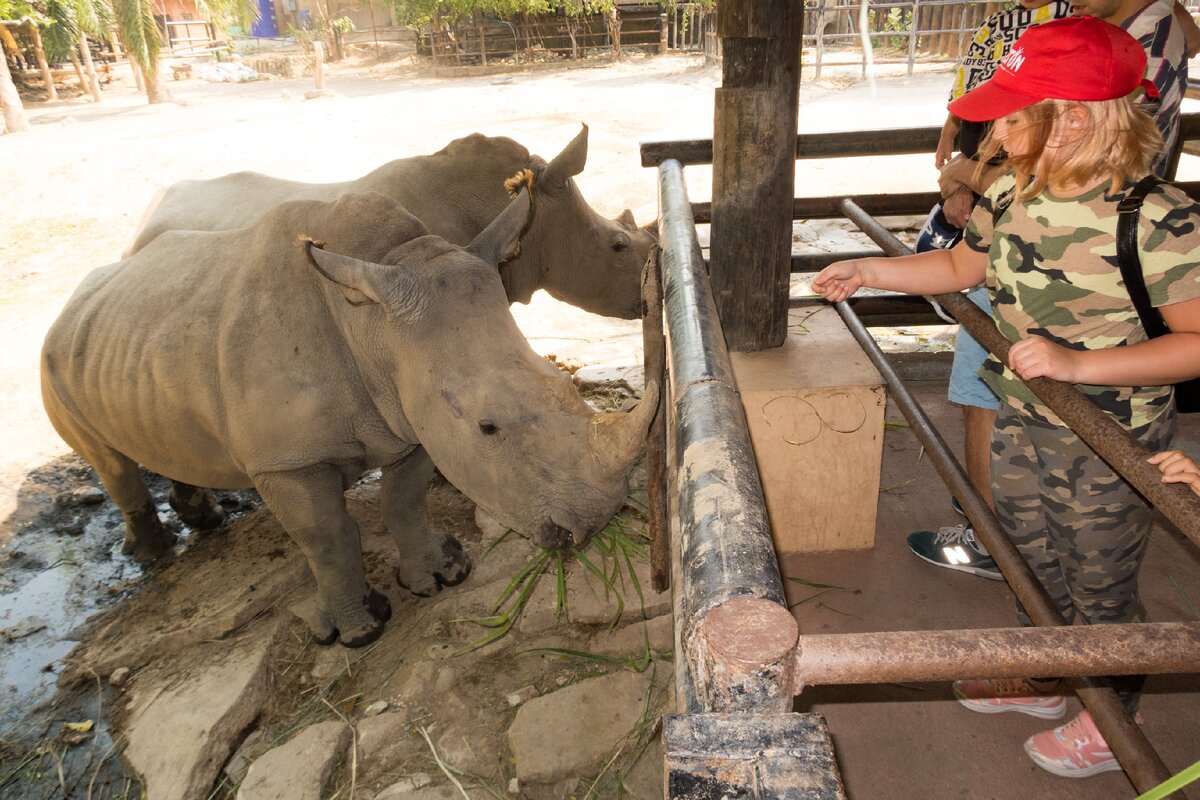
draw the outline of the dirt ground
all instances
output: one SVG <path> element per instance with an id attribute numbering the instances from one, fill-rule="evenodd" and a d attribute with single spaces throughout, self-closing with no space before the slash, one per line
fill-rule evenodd
<path id="1" fill-rule="evenodd" d="M 236 521 L 222 535 L 189 537 L 180 557 L 148 576 L 119 555 L 120 517 L 100 493 L 89 467 L 68 451 L 46 421 L 37 386 L 37 355 L 44 333 L 84 274 L 121 257 L 154 193 L 174 181 L 250 169 L 297 180 L 330 181 L 355 177 L 392 158 L 427 153 L 472 132 L 513 137 L 538 155 L 553 156 L 586 122 L 590 127 L 590 161 L 577 183 L 594 208 L 611 217 L 630 207 L 641 224 L 656 216 L 654 173 L 638 166 L 641 141 L 710 137 L 718 70 L 692 57 L 633 57 L 625 62 L 552 72 L 434 80 L 408 64 L 355 61 L 330 66 L 327 80 L 333 96 L 305 100 L 310 78 L 213 85 L 196 80 L 169 83 L 178 103 L 149 107 L 120 76 L 97 105 L 81 97 L 27 107 L 33 131 L 0 137 L 7 193 L 0 228 L 0 500 L 0 631 L 8 641 L 0 654 L 0 735 L 10 736 L 0 761 L 0 794 L 21 797 L 137 795 L 138 780 L 111 755 L 113 726 L 121 727 L 123 708 L 96 704 L 119 696 L 101 682 L 114 668 L 147 669 L 223 636 L 271 637 L 273 690 L 258 726 L 277 742 L 305 721 L 360 713 L 366 704 L 385 696 L 406 715 L 392 745 L 337 775 L 338 796 L 369 797 L 401 777 L 430 773 L 444 783 L 417 729 L 433 731 L 435 749 L 467 775 L 471 796 L 503 796 L 514 773 L 501 737 L 513 712 L 504 695 L 532 686 L 539 695 L 619 666 L 544 654 L 518 657 L 511 642 L 449 660 L 447 650 L 477 634 L 460 620 L 485 614 L 497 591 L 531 554 L 527 543 L 491 539 L 475 525 L 471 504 L 447 485 L 431 493 L 435 518 L 458 534 L 481 564 L 468 585 L 427 602 L 403 596 L 390 579 L 390 549 L 375 536 L 364 536 L 369 573 L 389 594 L 395 613 L 379 646 L 355 652 L 317 647 L 284 609 L 308 590 L 293 547 L 251 491 L 221 498 Z M 937 125 L 944 116 L 945 65 L 906 78 L 900 70 L 870 83 L 836 70 L 802 86 L 802 131 Z M 572 366 L 638 362 L 639 325 L 594 317 L 541 296 L 513 311 L 534 348 Z M 927 190 L 933 182 L 932 156 L 811 163 L 798 170 L 798 194 Z M 521 797 L 654 796 L 654 724 L 643 725 L 613 754 L 612 769 L 544 786 L 522 787 Z M 594 651 L 610 646 L 605 622 L 558 619 L 554 613 L 512 635 L 522 649 L 541 647 Z M 370 476 L 350 493 L 351 509 L 365 531 L 379 530 L 377 486 Z M 95 720 L 96 737 L 77 748 L 60 738 L 63 720 Z M 820 249 L 838 249 L 846 237 L 826 229 L 800 229 L 797 238 Z M 709 199 L 709 171 L 687 169 L 691 199 Z M 62 677 L 75 691 L 56 706 L 38 708 Z M 671 665 L 646 647 L 648 674 L 669 675 Z M 637 492 L 625 522 L 638 527 Z M 220 779 L 216 796 L 230 796 L 233 782 Z M 455 699 L 429 698 L 427 682 Z M 655 708 L 663 708 L 663 692 L 653 690 Z"/>

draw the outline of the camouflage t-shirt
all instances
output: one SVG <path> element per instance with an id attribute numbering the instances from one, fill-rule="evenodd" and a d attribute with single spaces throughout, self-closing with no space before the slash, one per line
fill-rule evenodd
<path id="1" fill-rule="evenodd" d="M 1015 185 L 1011 173 L 996 181 L 974 210 L 965 234 L 966 245 L 989 256 L 987 280 L 997 327 L 1011 343 L 1035 333 L 1071 349 L 1105 349 L 1145 341 L 1146 335 L 1122 281 L 1116 255 L 1117 204 L 1136 182 L 1129 182 L 1117 195 L 1109 195 L 1107 182 L 1077 198 L 1059 199 L 1047 190 L 1030 200 L 1012 202 L 993 223 L 995 200 Z M 1139 234 L 1141 264 L 1151 302 L 1155 307 L 1200 298 L 1200 207 L 1178 188 L 1166 184 L 1153 191 L 1142 205 Z M 1170 406 L 1171 387 L 1112 387 L 1079 385 L 1079 389 L 1126 428 L 1137 428 L 1158 417 Z M 1056 425 L 1064 424 L 1006 367 L 991 355 L 979 374 L 998 396 L 1018 409 Z"/>

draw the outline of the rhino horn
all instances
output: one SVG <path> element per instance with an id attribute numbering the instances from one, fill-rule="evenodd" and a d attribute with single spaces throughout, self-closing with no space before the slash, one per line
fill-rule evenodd
<path id="1" fill-rule="evenodd" d="M 572 177 L 582 172 L 586 164 L 588 144 L 588 126 L 584 123 L 580 132 L 549 164 L 544 173 L 542 183 L 545 188 L 552 189 L 562 186 Z"/>
<path id="2" fill-rule="evenodd" d="M 486 262 L 494 266 L 514 254 L 517 249 L 520 235 L 528 223 L 531 206 L 529 191 L 522 188 L 518 195 L 483 231 L 479 233 L 466 249 Z"/>
<path id="3" fill-rule="evenodd" d="M 311 240 L 305 238 L 304 245 L 311 262 L 323 276 L 339 285 L 342 289 L 347 301 L 354 305 L 381 303 L 383 297 L 387 297 L 386 307 L 389 313 L 399 318 L 418 313 L 423 306 L 424 290 L 418 279 L 407 269 L 369 262 L 329 251 Z"/>
<path id="4" fill-rule="evenodd" d="M 637 459 L 646 440 L 649 428 L 659 407 L 659 397 L 661 389 L 661 379 L 647 380 L 642 399 L 632 411 L 624 414 L 601 414 L 594 420 L 595 430 L 595 456 L 605 471 L 614 477 L 625 478 Z"/>

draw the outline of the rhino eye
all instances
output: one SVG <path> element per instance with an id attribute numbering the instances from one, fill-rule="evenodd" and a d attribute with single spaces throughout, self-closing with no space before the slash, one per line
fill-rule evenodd
<path id="1" fill-rule="evenodd" d="M 499 429 L 496 424 L 489 420 L 483 420 L 479 422 L 479 428 L 482 433 L 486 435 L 493 435 L 497 433 Z"/>
<path id="2" fill-rule="evenodd" d="M 629 249 L 630 245 L 629 241 L 623 237 L 618 237 L 613 241 L 612 248 L 613 251 L 618 253 L 623 252 Z"/>

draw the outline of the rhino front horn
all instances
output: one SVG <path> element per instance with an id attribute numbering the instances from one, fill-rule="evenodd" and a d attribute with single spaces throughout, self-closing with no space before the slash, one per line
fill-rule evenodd
<path id="1" fill-rule="evenodd" d="M 625 414 L 608 414 L 595 419 L 597 444 L 596 449 L 597 458 L 607 471 L 624 476 L 631 470 L 645 443 L 648 431 L 658 409 L 661 381 L 656 378 L 647 382 L 642 398 L 637 407 Z"/>

